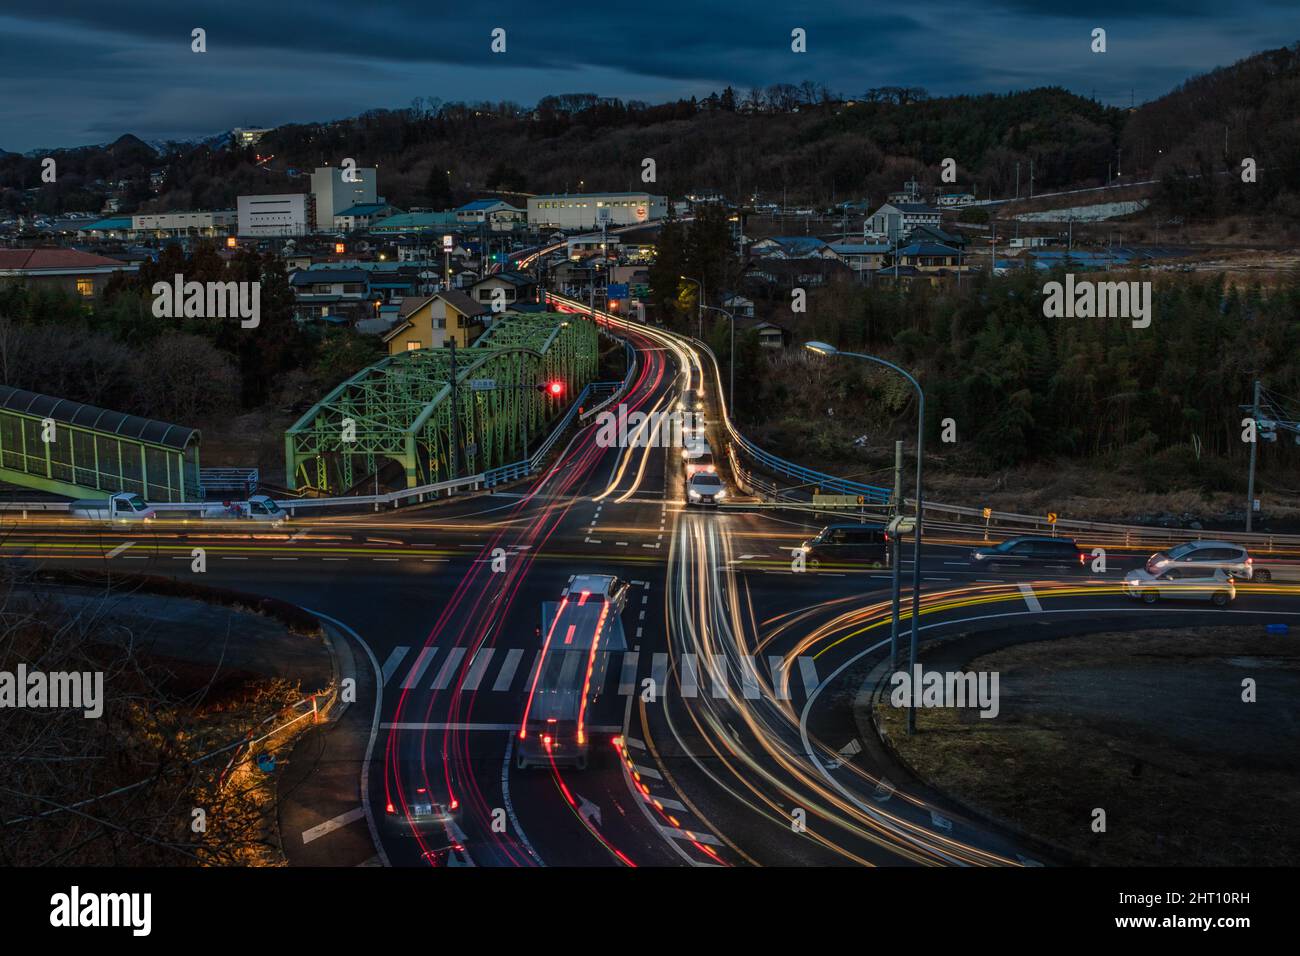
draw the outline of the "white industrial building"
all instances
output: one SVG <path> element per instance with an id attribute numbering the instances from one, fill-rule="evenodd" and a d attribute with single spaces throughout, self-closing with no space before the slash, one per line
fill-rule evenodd
<path id="1" fill-rule="evenodd" d="M 139 214 L 131 216 L 132 232 L 137 236 L 163 237 L 186 236 L 214 237 L 227 232 L 236 222 L 236 210 L 191 211 Z"/>
<path id="2" fill-rule="evenodd" d="M 318 167 L 311 175 L 311 191 L 315 201 L 314 228 L 320 231 L 329 231 L 333 229 L 335 216 L 355 206 L 374 204 L 380 201 L 377 192 L 377 167 L 358 167 L 350 171 L 356 181 L 346 181 L 343 176 L 349 171 L 341 166 Z"/>
<path id="3" fill-rule="evenodd" d="M 312 196 L 308 194 L 238 196 L 237 201 L 238 223 L 238 235 L 248 237 L 277 237 L 305 235 L 311 231 Z"/>
<path id="4" fill-rule="evenodd" d="M 622 192 L 618 193 L 591 193 L 535 196 L 528 199 L 528 224 L 532 228 L 581 229 L 599 229 L 603 222 L 610 226 L 630 225 L 666 218 L 668 211 L 668 198 L 643 192 Z M 607 210 L 608 214 L 602 218 L 602 210 Z"/>

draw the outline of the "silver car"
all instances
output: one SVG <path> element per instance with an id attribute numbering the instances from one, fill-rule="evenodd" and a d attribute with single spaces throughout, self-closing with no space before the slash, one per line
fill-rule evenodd
<path id="1" fill-rule="evenodd" d="M 1222 570 L 1216 570 L 1203 577 L 1179 576 L 1174 570 L 1155 574 L 1137 568 L 1125 576 L 1124 593 L 1147 604 L 1153 604 L 1163 598 L 1194 600 L 1206 600 L 1218 607 L 1223 607 L 1236 598 L 1236 588 L 1232 577 Z"/>
<path id="2" fill-rule="evenodd" d="M 1162 576 L 1169 575 L 1171 581 L 1180 577 L 1207 577 L 1217 570 L 1221 570 L 1231 577 L 1249 581 L 1253 575 L 1253 561 L 1247 550 L 1243 546 L 1229 542 L 1208 540 L 1184 543 L 1166 551 L 1157 552 L 1146 561 L 1145 570 L 1152 575 Z"/>

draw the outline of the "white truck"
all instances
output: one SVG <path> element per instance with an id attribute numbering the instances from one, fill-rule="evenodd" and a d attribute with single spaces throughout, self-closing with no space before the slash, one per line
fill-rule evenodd
<path id="1" fill-rule="evenodd" d="M 148 522 L 154 519 L 155 511 L 136 493 L 119 492 L 104 499 L 92 499 L 73 501 L 69 507 L 69 513 L 72 517 L 107 524 L 128 524 Z"/>
<path id="2" fill-rule="evenodd" d="M 289 514 L 267 495 L 253 495 L 245 501 L 235 501 L 212 504 L 201 512 L 204 519 L 248 520 L 269 523 L 273 525 L 283 524 L 289 520 Z"/>

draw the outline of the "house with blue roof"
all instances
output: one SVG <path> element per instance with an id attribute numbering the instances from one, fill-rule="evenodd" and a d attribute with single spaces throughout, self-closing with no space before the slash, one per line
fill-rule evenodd
<path id="1" fill-rule="evenodd" d="M 761 258 L 798 259 L 818 258 L 839 259 L 839 257 L 827 242 L 815 236 L 777 236 L 757 240 L 749 246 L 749 254 Z"/>
<path id="2" fill-rule="evenodd" d="M 479 199 L 467 203 L 454 210 L 459 223 L 466 225 L 487 225 L 495 231 L 508 231 L 527 223 L 527 210 L 519 208 L 499 199 Z"/>

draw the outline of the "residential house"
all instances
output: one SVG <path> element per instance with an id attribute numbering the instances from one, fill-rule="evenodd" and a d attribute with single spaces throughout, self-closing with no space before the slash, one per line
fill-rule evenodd
<path id="1" fill-rule="evenodd" d="M 487 225 L 494 231 L 511 231 L 527 224 L 527 210 L 516 207 L 499 199 L 481 199 L 469 202 L 454 210 L 458 223 L 465 225 Z"/>
<path id="2" fill-rule="evenodd" d="M 887 202 L 866 219 L 864 226 L 864 238 L 873 241 L 898 242 L 919 226 L 930 226 L 939 227 L 941 222 L 941 213 L 935 208 L 919 203 L 891 203 Z"/>
<path id="3" fill-rule="evenodd" d="M 450 290 L 425 298 L 408 299 L 403 304 L 399 319 L 392 329 L 382 336 L 390 355 L 412 350 L 444 348 L 453 340 L 459 348 L 469 347 L 486 328 L 485 318 L 490 310 L 475 302 L 463 292 Z"/>
<path id="4" fill-rule="evenodd" d="M 815 258 L 838 259 L 837 255 L 828 243 L 815 236 L 779 236 L 761 239 L 751 244 L 749 250 L 750 255 L 765 258 L 802 259 Z"/>
<path id="5" fill-rule="evenodd" d="M 103 256 L 62 248 L 21 248 L 0 251 L 0 281 L 13 280 L 28 286 L 61 289 L 89 300 L 100 295 L 111 277 L 116 273 L 137 271 L 138 265 Z"/>
<path id="6" fill-rule="evenodd" d="M 952 273 L 969 271 L 969 265 L 961 261 L 961 254 L 959 250 L 938 243 L 922 242 L 910 244 L 898 250 L 897 255 L 901 266 L 911 266 L 923 273 Z"/>
<path id="7" fill-rule="evenodd" d="M 469 288 L 469 295 L 474 301 L 491 309 L 494 302 L 500 302 L 507 307 L 517 301 L 536 299 L 536 281 L 530 276 L 515 272 L 502 272 L 489 275 L 473 283 Z M 496 309 L 493 311 L 504 311 L 504 309 Z"/>
<path id="8" fill-rule="evenodd" d="M 935 225 L 923 224 L 915 227 L 902 239 L 900 244 L 904 245 L 921 242 L 933 242 L 964 250 L 969 241 L 965 235 L 957 232 L 949 232 Z"/>
<path id="9" fill-rule="evenodd" d="M 879 268 L 884 265 L 891 248 L 887 243 L 855 243 L 843 242 L 831 244 L 831 248 L 854 272 L 859 274 Z"/>
<path id="10" fill-rule="evenodd" d="M 375 309 L 370 302 L 371 295 L 368 270 L 353 266 L 343 268 L 315 267 L 293 272 L 290 276 L 290 285 L 295 295 L 295 313 L 299 321 L 318 319 L 338 324 L 370 318 Z"/>
<path id="11" fill-rule="evenodd" d="M 754 304 L 753 300 L 737 293 L 724 294 L 721 307 L 738 317 L 752 318 L 754 314 Z"/>
<path id="12" fill-rule="evenodd" d="M 752 327 L 758 336 L 760 345 L 766 348 L 783 348 L 787 346 L 791 339 L 790 331 L 781 326 L 774 323 L 764 321 L 756 324 Z"/>

